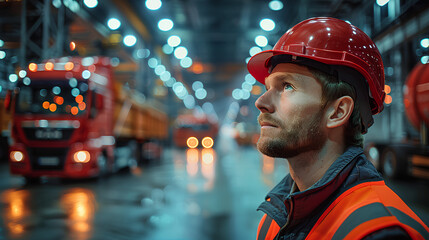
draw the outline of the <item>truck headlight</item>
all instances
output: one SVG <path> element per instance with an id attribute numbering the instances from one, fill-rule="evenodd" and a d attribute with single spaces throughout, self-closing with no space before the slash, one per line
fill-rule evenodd
<path id="1" fill-rule="evenodd" d="M 214 142 L 212 138 L 210 137 L 207 137 L 203 138 L 202 142 L 202 146 L 205 148 L 209 148 L 213 147 Z"/>
<path id="2" fill-rule="evenodd" d="M 21 162 L 24 158 L 24 154 L 20 151 L 11 151 L 10 155 L 10 159 L 15 162 Z"/>
<path id="3" fill-rule="evenodd" d="M 74 153 L 73 160 L 78 163 L 85 163 L 89 162 L 90 158 L 90 155 L 88 151 L 78 151 Z"/>
<path id="4" fill-rule="evenodd" d="M 197 138 L 195 137 L 189 137 L 187 140 L 187 146 L 190 148 L 195 148 L 198 146 L 198 142 L 199 143 Z"/>

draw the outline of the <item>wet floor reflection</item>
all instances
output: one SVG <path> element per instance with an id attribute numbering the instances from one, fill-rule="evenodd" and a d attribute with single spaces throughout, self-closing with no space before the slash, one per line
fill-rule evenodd
<path id="1" fill-rule="evenodd" d="M 0 228 L 0 239 L 19 240 L 87 240 L 91 239 L 110 240 L 204 240 L 255 239 L 257 227 L 262 213 L 255 210 L 264 199 L 265 194 L 281 180 L 289 172 L 286 160 L 263 156 L 253 147 L 238 148 L 229 142 L 223 142 L 230 150 L 208 148 L 204 149 L 166 149 L 162 161 L 152 165 L 133 168 L 131 171 L 92 181 L 71 181 L 49 180 L 37 185 L 25 185 L 23 179 L 9 174 L 7 165 L 0 165 L 0 202 L 1 215 Z M 414 195 L 423 193 L 426 185 L 422 185 Z M 410 189 L 404 182 L 404 189 Z M 414 196 L 411 192 L 405 196 Z"/>
<path id="2" fill-rule="evenodd" d="M 5 222 L 10 234 L 13 235 L 10 237 L 17 237 L 23 234 L 25 230 L 25 223 L 31 213 L 28 205 L 29 193 L 27 190 L 8 190 L 2 193 L 2 202 L 5 206 L 3 217 L 4 221 Z"/>
<path id="3" fill-rule="evenodd" d="M 196 148 L 186 149 L 186 170 L 188 175 L 191 179 L 195 179 L 203 178 L 204 182 L 202 190 L 206 191 L 210 191 L 213 187 L 215 179 L 215 165 L 216 157 L 215 150 L 211 148 L 198 149 Z M 196 185 L 196 181 L 190 181 L 188 185 L 188 189 L 193 192 L 200 191 Z"/>
<path id="4" fill-rule="evenodd" d="M 66 191 L 57 198 L 50 198 L 54 194 L 45 195 L 25 189 L 12 189 L 4 191 L 1 195 L 1 201 L 4 206 L 3 211 L 3 221 L 7 231 L 3 234 L 7 235 L 6 239 L 43 239 L 39 234 L 45 234 L 56 233 L 46 239 L 56 239 L 52 236 L 67 236 L 67 239 L 86 240 L 92 238 L 93 221 L 97 206 L 93 191 L 82 188 L 73 188 Z M 0 234 L 0 239 L 3 239 Z"/>
<path id="5" fill-rule="evenodd" d="M 81 188 L 74 188 L 67 191 L 61 196 L 60 203 L 62 208 L 66 212 L 68 225 L 73 235 L 77 235 L 79 239 L 83 240 L 86 239 L 90 239 L 94 216 L 96 209 L 96 201 L 93 193 L 89 190 Z"/>
<path id="6" fill-rule="evenodd" d="M 108 240 L 127 239 L 170 240 L 253 239 L 260 216 L 256 209 L 266 193 L 279 178 L 278 172 L 284 170 L 275 159 L 262 157 L 254 148 L 225 152 L 210 148 L 178 149 L 166 149 L 163 160 L 156 164 L 134 168 L 128 173 L 114 175 L 109 178 L 89 181 L 71 181 L 49 180 L 37 185 L 19 185 L 2 189 L 3 215 L 3 234 L 0 230 L 0 239 L 20 240 L 25 239 L 69 239 L 78 240 L 99 239 Z M 8 175 L 6 166 L 0 165 L 0 173 L 16 180 L 20 178 Z M 243 232 L 243 226 L 250 230 Z"/>

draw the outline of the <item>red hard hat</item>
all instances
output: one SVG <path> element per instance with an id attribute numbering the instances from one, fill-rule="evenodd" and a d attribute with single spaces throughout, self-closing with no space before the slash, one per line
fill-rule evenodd
<path id="1" fill-rule="evenodd" d="M 384 69 L 381 56 L 374 42 L 361 30 L 347 22 L 338 19 L 326 17 L 309 18 L 299 23 L 287 31 L 278 41 L 272 50 L 263 51 L 253 56 L 249 61 L 247 65 L 249 73 L 257 80 L 264 84 L 266 78 L 270 73 L 270 60 L 273 56 L 280 55 L 289 55 L 302 58 L 309 59 L 329 65 L 336 65 L 345 66 L 356 70 L 365 78 L 369 88 L 369 92 L 370 110 L 372 114 L 377 114 L 383 110 L 383 104 L 385 95 L 384 90 Z"/>

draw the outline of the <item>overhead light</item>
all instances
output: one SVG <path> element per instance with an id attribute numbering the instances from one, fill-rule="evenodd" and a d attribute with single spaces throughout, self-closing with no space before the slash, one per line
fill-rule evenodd
<path id="1" fill-rule="evenodd" d="M 20 78 L 24 78 L 26 76 L 27 72 L 24 70 L 20 70 L 18 74 Z"/>
<path id="2" fill-rule="evenodd" d="M 124 37 L 123 41 L 126 46 L 130 47 L 135 45 L 137 41 L 136 37 L 133 35 L 128 35 Z"/>
<path id="3" fill-rule="evenodd" d="M 245 79 L 245 81 L 253 85 L 255 82 L 256 84 L 256 79 L 250 74 L 246 74 Z"/>
<path id="4" fill-rule="evenodd" d="M 429 38 L 425 38 L 421 40 L 420 43 L 423 48 L 428 48 L 429 46 Z"/>
<path id="5" fill-rule="evenodd" d="M 162 31 L 168 31 L 172 29 L 174 25 L 173 21 L 171 19 L 163 18 L 165 19 L 161 19 L 158 23 L 158 28 Z"/>
<path id="6" fill-rule="evenodd" d="M 148 9 L 151 10 L 158 10 L 162 5 L 162 1 L 160 0 L 146 0 L 145 4 Z"/>
<path id="7" fill-rule="evenodd" d="M 6 52 L 2 51 L 0 51 L 0 59 L 4 59 L 6 56 Z"/>
<path id="8" fill-rule="evenodd" d="M 179 92 L 183 89 L 181 88 L 184 88 L 183 84 L 180 82 L 176 82 L 172 87 L 174 92 Z"/>
<path id="9" fill-rule="evenodd" d="M 161 65 L 156 66 L 154 70 L 155 74 L 157 74 L 159 76 L 165 72 L 166 70 L 165 66 L 161 64 Z"/>
<path id="10" fill-rule="evenodd" d="M 82 59 L 82 63 L 80 63 L 84 66 L 89 67 L 89 66 L 94 64 L 95 61 L 93 57 L 86 57 Z"/>
<path id="11" fill-rule="evenodd" d="M 120 63 L 120 62 L 119 58 L 115 57 L 114 57 L 112 58 L 111 59 L 110 63 L 113 67 L 117 67 Z"/>
<path id="12" fill-rule="evenodd" d="M 381 7 L 385 5 L 390 1 L 388 0 L 376 0 L 376 3 Z"/>
<path id="13" fill-rule="evenodd" d="M 108 27 L 112 30 L 116 30 L 121 26 L 121 22 L 116 18 L 110 18 L 107 23 Z"/>
<path id="14" fill-rule="evenodd" d="M 269 3 L 269 8 L 274 11 L 278 11 L 282 9 L 283 9 L 283 4 L 282 2 L 277 0 L 274 0 Z"/>
<path id="15" fill-rule="evenodd" d="M 4 45 L 4 41 L 0 39 L 0 47 L 3 47 Z"/>
<path id="16" fill-rule="evenodd" d="M 187 49 L 185 47 L 181 46 L 179 47 L 177 47 L 174 51 L 174 56 L 178 59 L 182 59 L 186 57 L 188 53 Z"/>
<path id="17" fill-rule="evenodd" d="M 16 82 L 18 79 L 18 75 L 14 74 L 10 74 L 9 77 L 9 81 L 12 82 Z"/>
<path id="18" fill-rule="evenodd" d="M 203 83 L 199 81 L 195 81 L 194 83 L 193 81 L 192 88 L 194 91 L 195 91 L 201 88 L 203 88 Z"/>
<path id="19" fill-rule="evenodd" d="M 52 3 L 54 7 L 59 8 L 61 7 L 62 3 L 61 2 L 63 1 L 59 0 L 53 0 Z"/>
<path id="20" fill-rule="evenodd" d="M 172 51 L 174 50 L 173 47 L 168 44 L 164 44 L 162 48 L 163 52 L 168 55 L 174 52 Z"/>
<path id="21" fill-rule="evenodd" d="M 172 47 L 178 47 L 176 46 L 180 45 L 181 41 L 181 38 L 179 36 L 173 35 L 171 36 L 167 39 L 168 46 L 169 44 Z"/>
<path id="22" fill-rule="evenodd" d="M 84 70 L 82 73 L 82 78 L 85 79 L 89 79 L 91 75 L 91 72 L 88 70 Z"/>
<path id="23" fill-rule="evenodd" d="M 27 77 L 24 77 L 23 82 L 24 84 L 28 86 L 29 84 L 30 86 L 31 80 L 31 79 Z"/>
<path id="24" fill-rule="evenodd" d="M 165 86 L 170 87 L 172 87 L 176 82 L 175 78 L 171 77 L 170 79 L 165 82 L 164 81 Z"/>
<path id="25" fill-rule="evenodd" d="M 190 57 L 186 57 L 182 59 L 181 58 L 180 63 L 181 67 L 186 68 L 190 68 L 188 67 L 192 66 L 193 61 L 192 60 Z"/>
<path id="26" fill-rule="evenodd" d="M 144 59 L 142 58 L 146 58 L 150 56 L 150 50 L 148 49 L 138 49 L 136 52 L 136 53 L 137 58 Z"/>
<path id="27" fill-rule="evenodd" d="M 193 109 L 195 106 L 195 100 L 193 96 L 191 95 L 186 95 L 188 96 L 184 97 L 183 101 L 186 108 L 191 109 Z"/>
<path id="28" fill-rule="evenodd" d="M 272 20 L 267 18 L 260 20 L 260 26 L 263 30 L 268 31 L 272 31 L 275 27 L 275 22 Z"/>
<path id="29" fill-rule="evenodd" d="M 158 60 L 155 58 L 150 58 L 148 61 L 148 66 L 152 68 L 155 68 L 158 64 Z"/>
<path id="30" fill-rule="evenodd" d="M 252 90 L 253 86 L 253 85 L 248 82 L 247 83 L 246 81 L 242 83 L 242 89 L 246 90 L 250 92 Z"/>
<path id="31" fill-rule="evenodd" d="M 98 5 L 98 1 L 96 0 L 84 0 L 84 4 L 89 8 L 94 8 Z"/>
<path id="32" fill-rule="evenodd" d="M 249 50 L 249 54 L 252 56 L 262 51 L 262 49 L 258 47 L 255 46 L 253 47 Z"/>
<path id="33" fill-rule="evenodd" d="M 264 47 L 268 44 L 268 40 L 265 36 L 261 35 L 259 35 L 255 37 L 255 42 L 258 46 L 263 47 Z"/>
<path id="34" fill-rule="evenodd" d="M 160 79 L 164 82 L 168 81 L 171 77 L 171 73 L 169 71 L 165 71 L 160 75 Z"/>
<path id="35" fill-rule="evenodd" d="M 250 92 L 246 90 L 242 90 L 242 99 L 245 100 L 249 99 L 250 97 Z"/>
<path id="36" fill-rule="evenodd" d="M 429 56 L 422 56 L 421 59 L 421 63 L 424 64 L 428 64 L 429 62 Z"/>
<path id="37" fill-rule="evenodd" d="M 263 47 L 263 50 L 271 50 L 273 47 L 272 46 L 268 44 L 267 46 Z"/>
<path id="38" fill-rule="evenodd" d="M 196 90 L 195 93 L 195 97 L 200 100 L 204 99 L 204 97 L 205 99 L 207 95 L 207 91 L 203 88 L 200 88 Z"/>
<path id="39" fill-rule="evenodd" d="M 239 100 L 243 98 L 243 90 L 239 89 L 234 89 L 232 93 L 232 96 L 235 100 Z"/>

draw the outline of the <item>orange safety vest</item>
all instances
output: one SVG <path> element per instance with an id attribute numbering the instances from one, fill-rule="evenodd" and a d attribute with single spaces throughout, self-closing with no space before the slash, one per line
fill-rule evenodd
<path id="1" fill-rule="evenodd" d="M 332 239 L 344 239 L 348 240 L 355 239 L 361 239 L 368 235 L 384 228 L 393 227 L 401 227 L 413 239 L 429 239 L 429 229 L 421 220 L 390 188 L 385 185 L 384 181 L 362 183 L 349 189 L 339 196 L 324 212 L 310 231 L 306 238 L 307 240 Z M 259 224 L 257 240 L 273 240 L 279 232 L 280 228 L 266 213 Z"/>

